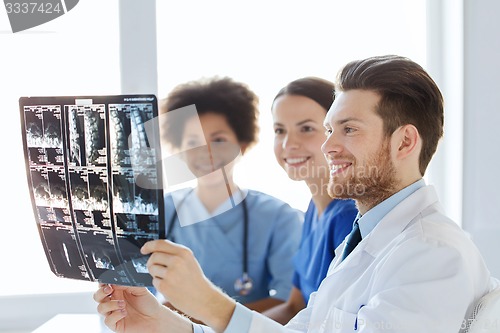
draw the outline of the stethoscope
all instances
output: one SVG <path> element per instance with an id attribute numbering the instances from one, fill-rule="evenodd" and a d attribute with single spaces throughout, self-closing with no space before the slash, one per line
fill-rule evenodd
<path id="1" fill-rule="evenodd" d="M 245 198 L 241 202 L 243 210 L 244 219 L 243 234 L 243 273 L 241 277 L 237 278 L 234 284 L 234 288 L 236 292 L 243 296 L 248 295 L 251 291 L 253 287 L 253 282 L 248 273 L 248 225 L 249 221 L 247 204 Z M 175 241 L 173 234 L 172 234 L 176 219 L 179 217 L 177 211 L 181 208 L 188 196 L 192 193 L 194 189 L 191 189 L 182 199 L 177 206 L 172 217 L 171 217 L 166 235 L 166 239 L 173 241 Z M 234 207 L 234 202 L 231 196 L 231 200 Z"/>

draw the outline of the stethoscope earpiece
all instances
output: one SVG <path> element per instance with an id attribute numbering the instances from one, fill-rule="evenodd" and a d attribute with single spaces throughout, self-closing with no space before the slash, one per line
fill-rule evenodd
<path id="1" fill-rule="evenodd" d="M 249 294 L 253 287 L 253 282 L 251 278 L 249 277 L 247 273 L 245 273 L 239 278 L 235 280 L 234 287 L 235 291 L 239 293 L 240 295 L 245 296 Z"/>

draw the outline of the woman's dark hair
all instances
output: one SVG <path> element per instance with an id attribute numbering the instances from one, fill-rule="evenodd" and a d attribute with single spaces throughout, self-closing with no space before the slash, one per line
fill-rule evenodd
<path id="1" fill-rule="evenodd" d="M 174 88 L 165 99 L 161 101 L 160 110 L 162 114 L 195 104 L 198 116 L 208 113 L 212 113 L 224 116 L 232 129 L 235 133 L 240 144 L 244 144 L 250 146 L 256 143 L 259 129 L 258 126 L 258 115 L 259 117 L 258 104 L 259 100 L 256 94 L 248 88 L 246 84 L 235 81 L 228 77 L 214 77 L 206 79 L 202 79 L 181 84 Z M 176 114 L 175 123 L 166 121 L 163 130 L 163 138 L 176 148 L 181 146 L 185 123 L 193 115 L 187 112 L 185 118 Z"/>
<path id="2" fill-rule="evenodd" d="M 335 88 L 334 83 L 317 77 L 305 77 L 293 81 L 289 83 L 278 92 L 273 101 L 273 103 L 280 97 L 284 95 L 292 95 L 303 96 L 312 99 L 320 105 L 327 111 L 328 111 L 334 100 Z"/>

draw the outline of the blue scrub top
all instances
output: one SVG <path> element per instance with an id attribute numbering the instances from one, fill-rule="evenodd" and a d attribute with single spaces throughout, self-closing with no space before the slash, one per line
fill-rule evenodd
<path id="1" fill-rule="evenodd" d="M 269 195 L 249 189 L 245 199 L 247 204 L 249 221 L 248 243 L 249 247 L 248 258 L 249 275 L 253 282 L 253 288 L 249 295 L 241 296 L 235 291 L 234 286 L 235 281 L 242 276 L 243 255 L 244 215 L 242 204 L 238 204 L 232 208 L 203 221 L 186 225 L 177 218 L 172 232 L 175 242 L 189 247 L 193 252 L 205 274 L 210 280 L 227 294 L 243 304 L 271 296 L 286 301 L 292 288 L 292 279 L 294 270 L 292 259 L 298 248 L 300 243 L 304 213 L 291 207 L 283 201 Z M 180 192 L 176 192 L 173 200 L 170 194 L 165 195 L 166 229 L 174 213 L 174 201 Z M 189 194 L 188 199 L 182 205 L 188 208 L 198 207 L 201 203 L 194 192 L 184 189 L 182 195 Z"/>
<path id="2" fill-rule="evenodd" d="M 353 222 L 357 215 L 358 211 L 353 200 L 346 200 L 334 199 L 327 207 L 320 218 L 318 219 L 317 209 L 312 200 L 311 200 L 305 215 L 305 217 L 300 248 L 294 258 L 295 273 L 293 279 L 294 286 L 301 291 L 306 305 L 311 293 L 317 290 L 321 282 L 326 276 L 329 266 L 335 255 L 335 248 L 341 244 L 352 228 Z"/>

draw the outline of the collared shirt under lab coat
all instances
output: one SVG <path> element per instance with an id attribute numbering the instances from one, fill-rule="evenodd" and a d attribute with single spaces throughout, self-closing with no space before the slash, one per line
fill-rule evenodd
<path id="1" fill-rule="evenodd" d="M 312 294 L 308 306 L 290 321 L 286 328 L 263 316 L 238 305 L 225 332 L 233 333 L 236 322 L 248 322 L 250 332 L 297 332 L 320 333 L 360 332 L 457 333 L 473 303 L 491 289 L 493 282 L 478 249 L 462 230 L 442 213 L 436 193 L 432 186 L 425 186 L 411 194 L 388 213 L 343 262 L 339 260 L 345 243 L 336 250 L 336 257 L 318 291 Z M 195 333 L 200 328 L 195 326 Z"/>

